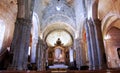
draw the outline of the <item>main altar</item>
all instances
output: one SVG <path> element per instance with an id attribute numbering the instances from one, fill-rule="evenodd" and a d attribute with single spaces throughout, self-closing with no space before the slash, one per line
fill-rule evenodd
<path id="1" fill-rule="evenodd" d="M 63 44 L 62 44 L 60 39 L 58 37 L 58 40 L 56 42 L 54 47 L 49 48 L 48 53 L 48 63 L 49 69 L 55 69 L 53 70 L 58 69 L 56 70 L 60 69 L 58 70 L 63 69 L 67 69 L 69 64 L 69 54 L 68 47 L 64 47 Z"/>

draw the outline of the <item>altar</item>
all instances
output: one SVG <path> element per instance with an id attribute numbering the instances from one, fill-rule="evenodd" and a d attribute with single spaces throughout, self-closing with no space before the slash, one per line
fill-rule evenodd
<path id="1" fill-rule="evenodd" d="M 69 67 L 66 65 L 69 65 L 69 56 L 67 55 L 69 55 L 68 51 L 68 47 L 64 47 L 59 38 L 58 39 L 56 42 L 54 47 L 50 47 L 48 50 L 48 65 L 50 69 L 56 69 L 54 68 L 59 69 L 57 68 L 62 69 L 66 69 Z"/>

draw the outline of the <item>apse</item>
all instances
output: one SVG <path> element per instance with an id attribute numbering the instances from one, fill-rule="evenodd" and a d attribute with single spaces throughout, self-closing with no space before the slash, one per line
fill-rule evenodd
<path id="1" fill-rule="evenodd" d="M 47 45 L 52 47 L 55 46 L 56 42 L 58 39 L 59 38 L 64 47 L 65 46 L 71 46 L 73 42 L 71 35 L 66 31 L 64 30 L 55 30 L 53 31 L 48 34 L 46 39 Z"/>

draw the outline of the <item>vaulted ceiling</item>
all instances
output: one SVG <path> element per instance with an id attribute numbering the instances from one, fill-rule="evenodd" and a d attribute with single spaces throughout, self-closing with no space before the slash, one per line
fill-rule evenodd
<path id="1" fill-rule="evenodd" d="M 7 45 L 11 43 L 8 43 L 11 42 L 13 35 L 14 29 L 14 25 L 16 20 L 17 12 L 17 0 L 0 0 L 0 21 L 4 21 L 3 22 L 5 23 L 3 24 L 4 23 L 0 22 L 0 26 L 1 28 L 4 24 L 5 25 L 4 41 L 3 45 L 4 44 L 8 44 Z M 98 11 L 98 18 L 101 20 L 103 24 L 102 23 L 103 28 L 104 26 L 106 30 L 107 28 L 107 26 L 109 26 L 116 27 L 120 29 L 120 0 L 99 0 Z M 70 6 L 71 5 L 72 5 L 74 0 L 66 0 Z M 47 5 L 48 4 L 50 0 L 44 0 L 43 4 Z M 112 18 L 109 16 L 113 16 Z M 105 23 L 106 23 L 109 25 L 104 24 Z M 107 17 L 108 15 L 108 19 Z M 110 24 L 108 23 L 112 23 Z M 9 40 L 9 42 L 7 41 Z"/>
<path id="2" fill-rule="evenodd" d="M 98 18 L 103 21 L 106 20 L 106 24 L 110 22 L 110 24 L 108 25 L 116 27 L 120 29 L 120 0 L 99 0 L 99 5 L 98 5 Z M 105 26 L 105 24 L 102 24 L 102 26 Z M 107 17 L 108 19 L 106 19 Z M 111 20 L 109 21 L 109 20 Z M 111 21 L 111 22 L 110 21 Z"/>
<path id="3" fill-rule="evenodd" d="M 0 42 L 2 41 L 3 44 L 2 45 L 3 48 L 9 46 L 10 46 L 11 41 L 13 36 L 14 28 L 15 23 L 17 14 L 17 0 L 0 0 Z M 2 36 L 1 35 L 4 35 L 4 37 L 5 38 L 1 39 Z"/>

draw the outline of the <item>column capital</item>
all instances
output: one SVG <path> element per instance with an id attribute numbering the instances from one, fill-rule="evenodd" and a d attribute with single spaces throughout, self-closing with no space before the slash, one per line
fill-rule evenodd
<path id="1" fill-rule="evenodd" d="M 17 18 L 16 20 L 16 24 L 19 24 L 25 26 L 32 26 L 32 20 L 28 19 L 21 18 Z"/>

